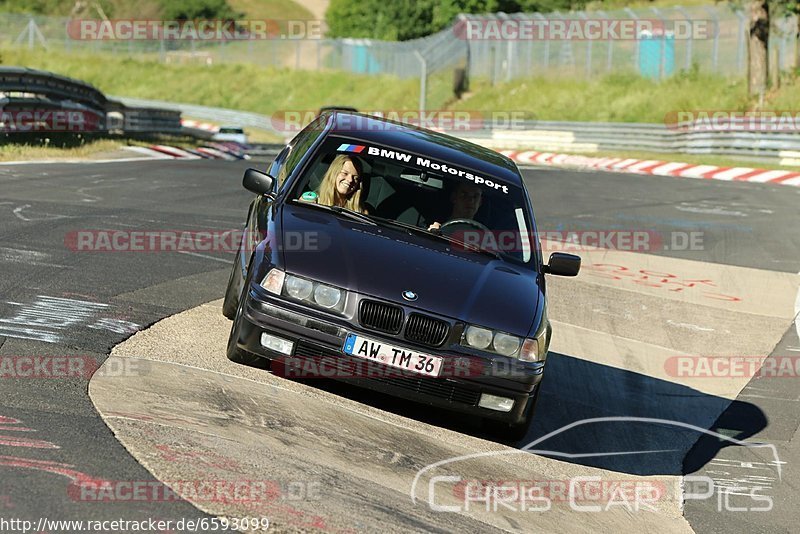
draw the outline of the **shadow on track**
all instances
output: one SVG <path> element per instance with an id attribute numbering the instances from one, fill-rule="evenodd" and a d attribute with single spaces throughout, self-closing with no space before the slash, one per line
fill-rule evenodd
<path id="1" fill-rule="evenodd" d="M 619 416 L 660 419 L 697 426 L 739 440 L 745 440 L 765 427 L 767 420 L 763 412 L 754 405 L 706 394 L 686 386 L 565 355 L 551 352 L 535 417 L 525 439 L 510 445 L 522 448 L 537 439 L 571 424 L 588 419 Z M 578 425 L 550 437 L 533 447 L 575 457 L 552 456 L 563 461 L 637 475 L 675 475 L 691 473 L 714 458 L 720 449 L 734 444 L 698 431 L 669 424 L 637 421 L 601 421 Z M 362 389 L 332 380 L 305 378 L 300 382 L 392 413 L 481 438 L 495 440 L 487 434 L 479 422 L 465 416 Z M 726 410 L 736 416 L 718 419 Z"/>

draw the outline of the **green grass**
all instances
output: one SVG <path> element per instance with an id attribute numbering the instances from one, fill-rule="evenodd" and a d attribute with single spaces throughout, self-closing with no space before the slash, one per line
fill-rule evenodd
<path id="1" fill-rule="evenodd" d="M 455 104 L 456 109 L 488 112 L 493 110 L 516 111 L 523 112 L 530 117 L 542 120 L 662 123 L 667 114 L 674 111 L 698 109 L 747 110 L 749 106 L 744 80 L 732 81 L 717 77 L 698 75 L 677 76 L 660 83 L 632 75 L 615 75 L 589 80 L 539 77 L 516 81 L 491 87 L 485 80 L 472 81 L 472 96 Z"/>
<path id="2" fill-rule="evenodd" d="M 402 80 L 389 76 L 371 76 L 337 72 L 299 71 L 243 64 L 217 64 L 210 66 L 194 64 L 160 64 L 156 58 L 127 58 L 118 56 L 0 49 L 0 63 L 48 70 L 92 83 L 106 94 L 157 99 L 245 110 L 269 115 L 281 110 L 314 111 L 324 104 L 350 105 L 365 110 L 416 110 L 419 102 L 419 81 L 415 79 Z M 661 83 L 630 74 L 611 75 L 590 80 L 574 78 L 535 77 L 491 86 L 486 79 L 472 79 L 468 97 L 456 102 L 451 93 L 452 72 L 444 71 L 429 76 L 426 107 L 430 110 L 445 108 L 483 112 L 498 111 L 522 112 L 529 117 L 546 120 L 662 123 L 668 114 L 683 110 L 753 110 L 758 103 L 747 97 L 745 81 L 689 72 L 672 77 Z M 765 109 L 800 110 L 800 79 L 786 75 L 781 87 L 766 94 Z"/>
<path id="3" fill-rule="evenodd" d="M 268 115 L 280 110 L 315 110 L 326 104 L 351 105 L 361 109 L 374 109 L 378 106 L 391 109 L 416 109 L 419 95 L 419 80 L 400 80 L 393 77 L 375 77 L 337 72 L 311 72 L 259 67 L 245 64 L 201 65 L 163 65 L 154 60 L 128 59 L 116 56 L 73 55 L 52 51 L 42 52 L 13 49 L 0 50 L 3 65 L 15 65 L 47 70 L 89 82 L 107 94 L 191 103 L 251 111 Z"/>
<path id="4" fill-rule="evenodd" d="M 106 156 L 112 156 L 124 146 L 151 146 L 153 142 L 131 139 L 97 139 L 73 144 L 69 146 L 56 146 L 48 143 L 16 142 L 10 142 L 4 141 L 0 146 L 0 161 L 50 160 L 99 158 Z"/>
<path id="5" fill-rule="evenodd" d="M 74 54 L 7 49 L 0 52 L 3 64 L 23 66 L 52 71 L 89 82 L 107 94 L 164 100 L 246 110 L 269 115 L 280 110 L 314 110 L 328 104 L 349 105 L 366 110 L 398 110 L 417 109 L 419 101 L 419 81 L 415 79 L 402 80 L 389 76 L 354 75 L 349 73 L 300 71 L 243 64 L 218 64 L 210 66 L 191 64 L 163 65 L 154 58 L 126 58 L 121 56 Z M 545 120 L 648 122 L 663 122 L 666 114 L 679 110 L 704 109 L 745 110 L 751 108 L 744 81 L 694 74 L 679 75 L 660 83 L 632 75 L 613 75 L 593 80 L 561 78 L 533 78 L 492 86 L 485 80 L 472 80 L 470 97 L 456 102 L 450 91 L 453 73 L 446 71 L 431 75 L 428 81 L 427 109 L 449 108 L 474 111 L 521 111 L 530 117 Z M 782 89 L 769 95 L 784 109 L 796 109 L 800 102 L 796 81 L 790 79 Z"/>

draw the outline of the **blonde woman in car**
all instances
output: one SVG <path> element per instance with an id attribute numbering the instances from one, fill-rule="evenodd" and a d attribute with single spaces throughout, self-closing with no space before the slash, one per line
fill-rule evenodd
<path id="1" fill-rule="evenodd" d="M 336 156 L 326 172 L 319 186 L 318 199 L 319 204 L 331 206 L 337 206 L 361 213 L 369 213 L 361 199 L 363 177 L 361 164 L 356 158 L 343 154 Z"/>

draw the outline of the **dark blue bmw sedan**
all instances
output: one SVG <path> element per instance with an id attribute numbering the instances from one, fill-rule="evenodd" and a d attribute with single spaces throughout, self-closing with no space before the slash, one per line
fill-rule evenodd
<path id="1" fill-rule="evenodd" d="M 576 276 L 581 258 L 556 252 L 543 262 L 530 199 L 518 170 L 511 160 L 489 149 L 439 133 L 355 113 L 324 112 L 287 145 L 265 173 L 250 168 L 244 175 L 244 186 L 257 195 L 251 204 L 242 241 L 227 287 L 223 312 L 233 322 L 226 354 L 231 361 L 248 365 L 269 364 L 274 372 L 297 377 L 318 376 L 329 377 L 413 401 L 464 413 L 482 419 L 496 432 L 510 439 L 524 434 L 533 415 L 546 362 L 552 328 L 547 318 L 545 274 Z"/>

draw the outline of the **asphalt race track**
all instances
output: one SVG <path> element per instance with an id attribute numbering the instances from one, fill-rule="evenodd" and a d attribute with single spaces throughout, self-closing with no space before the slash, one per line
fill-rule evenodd
<path id="1" fill-rule="evenodd" d="M 518 531 L 789 532 L 795 529 L 797 473 L 798 376 L 784 366 L 800 357 L 797 320 L 800 280 L 799 187 L 532 168 L 523 170 L 547 250 L 571 249 L 557 237 L 589 241 L 577 251 L 585 264 L 577 279 L 548 278 L 554 337 L 536 419 L 525 439 L 515 444 L 494 443 L 472 422 L 323 380 L 291 381 L 228 362 L 223 353 L 230 323 L 220 315 L 220 303 L 234 255 L 217 251 L 81 251 L 78 238 L 93 230 L 225 232 L 242 227 L 250 194 L 241 188 L 241 173 L 249 166 L 264 167 L 265 161 L 162 160 L 108 163 L 0 165 L 0 493 L 0 516 L 24 519 L 127 520 L 267 516 L 276 531 Z M 593 513 L 553 495 L 550 509 L 519 511 L 519 499 L 491 511 L 476 503 L 467 511 L 452 480 L 436 501 L 461 507 L 461 513 L 437 511 L 430 504 L 433 475 L 457 475 L 464 480 L 541 481 L 552 487 L 580 477 L 599 477 L 603 482 L 647 484 L 665 489 L 648 510 L 631 510 L 619 505 Z M 81 490 L 82 484 L 104 481 L 158 485 L 158 479 L 173 488 L 177 482 L 223 480 L 268 485 L 269 499 L 181 498 L 99 498 Z M 634 251 L 592 246 L 597 232 L 648 235 Z M 700 367 L 714 356 L 785 371 L 758 375 L 728 368 Z M 683 475 L 714 481 L 706 497 L 686 498 L 706 490 L 680 482 Z M 29 361 L 42 368 L 36 377 L 22 376 Z M 483 453 L 432 468 L 437 462 Z M 540 453 L 513 450 L 531 445 Z"/>

